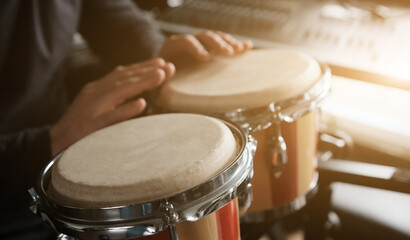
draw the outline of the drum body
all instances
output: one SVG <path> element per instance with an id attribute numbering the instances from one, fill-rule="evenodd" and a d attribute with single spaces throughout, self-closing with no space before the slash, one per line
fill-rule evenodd
<path id="1" fill-rule="evenodd" d="M 229 122 L 223 121 L 223 125 L 228 127 L 235 140 L 235 152 L 234 159 L 228 161 L 229 165 L 215 175 L 210 176 L 207 180 L 197 185 L 170 195 L 143 202 L 111 206 L 88 207 L 71 205 L 58 200 L 51 187 L 55 176 L 53 169 L 58 167 L 59 160 L 64 152 L 51 161 L 42 172 L 37 185 L 29 191 L 33 199 L 32 211 L 38 214 L 58 231 L 62 233 L 59 239 L 80 239 L 84 240 L 103 239 L 138 239 L 147 240 L 159 239 L 163 240 L 188 239 L 217 239 L 221 240 L 240 239 L 238 203 L 238 196 L 242 195 L 249 187 L 253 171 L 252 161 L 255 147 L 241 128 Z M 209 117 L 192 114 L 188 114 L 205 118 Z M 157 115 L 144 118 L 163 117 Z M 184 114 L 170 114 L 174 115 L 186 115 Z"/>
<path id="2" fill-rule="evenodd" d="M 294 51 L 268 50 L 255 50 L 249 58 L 245 55 L 238 60 L 233 60 L 233 67 L 229 65 L 229 60 L 224 60 L 195 69 L 204 72 L 204 77 L 193 71 L 181 74 L 174 84 L 170 80 L 161 91 L 153 96 L 154 111 L 167 112 L 197 112 L 224 119 L 234 122 L 250 132 L 250 137 L 258 143 L 254 160 L 254 175 L 252 180 L 253 202 L 243 218 L 244 222 L 255 222 L 275 219 L 289 214 L 302 208 L 317 190 L 317 145 L 320 105 L 330 88 L 330 69 L 325 65 L 319 63 L 309 56 Z M 235 77 L 242 86 L 236 88 Z M 228 86 L 234 89 L 224 91 L 223 87 Z M 269 63 L 269 58 L 274 58 L 273 65 Z M 227 77 L 234 77 L 225 83 Z M 260 75 L 262 80 L 254 81 Z M 216 87 L 207 87 L 207 83 Z M 272 74 L 271 79 L 265 74 Z M 274 83 L 267 84 L 267 80 Z M 193 77 L 192 81 L 186 80 Z"/>
<path id="3" fill-rule="evenodd" d="M 179 240 L 191 240 L 194 235 L 196 240 L 207 240 L 211 239 L 224 240 L 236 240 L 240 239 L 239 219 L 238 210 L 238 204 L 237 199 L 235 199 L 220 209 L 194 222 L 182 222 L 176 225 L 176 230 Z M 133 240 L 171 240 L 169 229 L 166 229 L 153 235 L 137 238 L 133 238 Z M 60 239 L 62 240 L 62 235 Z M 82 240 L 86 239 L 78 239 Z"/>
<path id="4" fill-rule="evenodd" d="M 278 217 L 285 215 L 305 205 L 310 196 L 314 193 L 317 181 L 317 144 L 319 117 L 319 110 L 314 110 L 290 122 L 280 122 L 281 134 L 286 144 L 287 152 L 287 162 L 280 166 L 275 166 L 275 157 L 271 151 L 269 142 L 277 136 L 277 132 L 274 125 L 268 127 L 264 129 L 253 132 L 252 135 L 257 141 L 257 150 L 254 159 L 254 175 L 252 182 L 254 198 L 251 206 L 248 211 L 250 213 L 261 212 L 272 209 L 276 209 L 273 214 Z M 250 219 L 252 214 L 248 214 L 247 218 Z M 255 219 L 261 218 L 256 216 Z M 274 169 L 280 167 L 280 169 Z"/>
<path id="5" fill-rule="evenodd" d="M 238 204 L 237 198 L 229 203 L 225 206 L 213 213 L 197 221 L 193 222 L 188 221 L 179 223 L 176 227 L 176 231 L 178 235 L 179 240 L 188 240 L 193 239 L 193 235 L 198 240 L 207 240 L 211 239 L 224 240 L 236 240 L 240 239 L 239 219 Z M 157 234 L 136 239 L 140 240 L 171 240 L 168 228 L 167 229 Z"/>

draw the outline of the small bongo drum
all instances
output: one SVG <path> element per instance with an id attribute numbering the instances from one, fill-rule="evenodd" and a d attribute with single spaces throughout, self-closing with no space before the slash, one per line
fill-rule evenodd
<path id="1" fill-rule="evenodd" d="M 249 142 L 241 129 L 230 123 L 215 118 L 194 114 L 161 114 L 126 121 L 98 131 L 78 141 L 56 157 L 43 171 L 36 187 L 29 190 L 34 200 L 32 210 L 38 213 L 62 234 L 59 239 L 142 239 L 146 240 L 161 239 L 181 239 L 216 239 L 223 240 L 240 239 L 237 197 L 247 188 L 252 176 L 252 162 L 254 146 Z"/>
<path id="2" fill-rule="evenodd" d="M 229 58 L 218 58 L 210 62 L 195 64 L 188 68 L 178 71 L 174 78 L 164 84 L 153 98 L 154 105 L 164 112 L 195 112 L 227 119 L 249 130 L 252 136 L 257 142 L 256 154 L 254 158 L 254 176 L 252 180 L 253 196 L 253 201 L 245 217 L 245 221 L 256 221 L 281 217 L 302 208 L 315 192 L 318 178 L 317 171 L 317 138 L 319 115 L 318 106 L 330 89 L 330 70 L 308 55 L 296 51 L 273 49 L 260 49 L 250 51 L 244 54 Z"/>

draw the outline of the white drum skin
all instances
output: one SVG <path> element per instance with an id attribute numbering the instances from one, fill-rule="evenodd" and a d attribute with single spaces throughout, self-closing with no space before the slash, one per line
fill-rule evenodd
<path id="1" fill-rule="evenodd" d="M 236 140 L 228 127 L 217 119 L 195 114 L 163 114 L 134 119 L 117 124 L 93 133 L 74 144 L 67 149 L 53 168 L 51 185 L 55 195 L 61 202 L 80 207 L 105 207 L 123 205 L 153 200 L 174 194 L 198 185 L 224 169 L 233 161 L 236 149 Z"/>
<path id="2" fill-rule="evenodd" d="M 215 112 L 228 111 L 240 108 L 246 109 L 266 106 L 273 102 L 278 102 L 302 94 L 314 85 L 321 75 L 321 69 L 318 63 L 311 57 L 303 53 L 289 50 L 269 49 L 254 50 L 231 58 L 218 58 L 208 62 L 194 65 L 176 72 L 175 76 L 164 84 L 156 101 L 162 106 L 173 111 L 186 112 Z"/>

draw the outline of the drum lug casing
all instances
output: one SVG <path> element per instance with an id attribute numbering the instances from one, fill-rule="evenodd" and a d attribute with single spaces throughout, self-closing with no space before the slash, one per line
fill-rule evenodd
<path id="1" fill-rule="evenodd" d="M 274 177 L 280 177 L 280 176 L 288 161 L 287 147 L 281 131 L 281 123 L 282 117 L 280 113 L 280 107 L 276 106 L 276 108 L 273 103 L 270 107 L 273 114 L 272 119 L 272 128 L 274 128 L 275 134 L 271 139 L 267 141 L 266 146 L 268 150 L 267 152 L 266 161 L 268 168 L 271 172 Z"/>
<path id="2" fill-rule="evenodd" d="M 279 135 L 268 141 L 267 146 L 268 149 L 266 159 L 268 167 L 272 173 L 274 177 L 279 177 L 286 166 L 288 161 L 286 144 L 282 136 Z"/>

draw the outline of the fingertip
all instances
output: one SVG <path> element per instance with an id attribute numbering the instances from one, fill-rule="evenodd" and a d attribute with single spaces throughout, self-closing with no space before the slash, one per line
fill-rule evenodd
<path id="1" fill-rule="evenodd" d="M 174 75 L 176 70 L 176 69 L 175 65 L 171 62 L 167 62 L 166 65 L 165 69 L 167 77 L 170 77 Z"/>
<path id="2" fill-rule="evenodd" d="M 210 59 L 211 57 L 211 52 L 207 49 L 205 47 L 202 43 L 200 43 L 198 39 L 195 38 L 195 41 L 193 45 L 194 49 L 194 57 L 195 55 L 198 60 L 206 61 Z"/>
<path id="3" fill-rule="evenodd" d="M 125 67 L 121 65 L 117 65 L 119 66 L 116 66 L 114 70 L 117 71 L 121 71 L 125 69 Z"/>
<path id="4" fill-rule="evenodd" d="M 244 44 L 240 42 L 238 42 L 234 44 L 234 48 L 236 52 L 242 52 L 244 49 Z"/>
<path id="5" fill-rule="evenodd" d="M 154 64 L 157 66 L 161 67 L 166 65 L 166 61 L 162 58 L 160 57 L 158 57 L 154 59 Z"/>
<path id="6" fill-rule="evenodd" d="M 180 43 L 183 44 L 182 47 L 183 51 L 184 51 L 190 55 L 190 56 L 199 61 L 207 61 L 211 58 L 211 54 L 200 41 L 199 38 L 200 36 L 204 36 L 208 34 L 210 34 L 206 31 L 195 35 L 195 36 L 189 34 L 182 37 Z"/>
<path id="7" fill-rule="evenodd" d="M 155 71 L 155 79 L 158 80 L 158 84 L 162 82 L 166 78 L 167 74 L 164 69 L 160 68 L 157 68 Z"/>
<path id="8" fill-rule="evenodd" d="M 136 116 L 142 113 L 146 107 L 147 105 L 146 101 L 142 98 L 138 98 L 138 99 L 134 101 L 124 108 L 125 114 L 126 114 L 125 118 L 128 118 Z"/>
<path id="9" fill-rule="evenodd" d="M 134 100 L 134 104 L 136 108 L 142 111 L 143 110 L 144 110 L 147 104 L 144 98 L 138 98 L 135 102 Z"/>
<path id="10" fill-rule="evenodd" d="M 246 50 L 252 49 L 254 45 L 252 41 L 251 40 L 247 40 L 243 42 L 245 49 Z"/>

